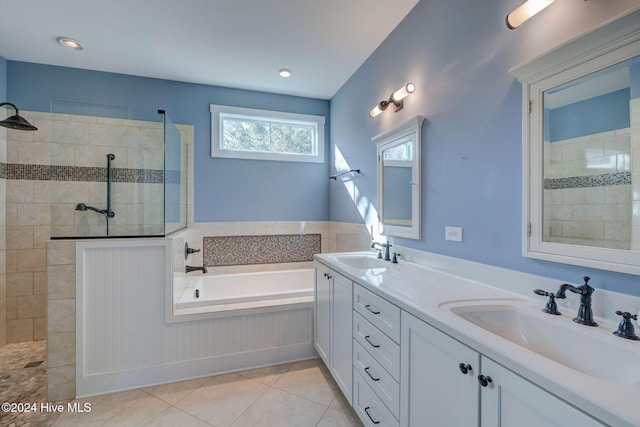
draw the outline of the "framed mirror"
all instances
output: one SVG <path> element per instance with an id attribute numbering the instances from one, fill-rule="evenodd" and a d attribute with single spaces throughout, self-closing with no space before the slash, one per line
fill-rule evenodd
<path id="1" fill-rule="evenodd" d="M 523 83 L 523 256 L 640 275 L 640 10 L 636 10 L 556 49 L 528 63 L 510 70 Z"/>
<path id="2" fill-rule="evenodd" d="M 399 126 L 372 138 L 377 145 L 377 162 L 378 213 L 381 235 L 420 239 L 420 200 L 421 128 L 424 117 L 417 116 Z"/>

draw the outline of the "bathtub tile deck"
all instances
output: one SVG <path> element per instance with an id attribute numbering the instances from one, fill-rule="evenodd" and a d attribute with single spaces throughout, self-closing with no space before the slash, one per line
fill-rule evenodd
<path id="1" fill-rule="evenodd" d="M 66 412 L 55 419 L 55 426 L 89 425 L 146 426 L 222 426 L 237 427 L 258 425 L 268 427 L 353 427 L 362 425 L 354 412 L 345 401 L 326 368 L 319 359 L 305 361 L 186 381 L 78 400 L 78 404 L 91 403 L 91 412 L 73 414 Z"/>

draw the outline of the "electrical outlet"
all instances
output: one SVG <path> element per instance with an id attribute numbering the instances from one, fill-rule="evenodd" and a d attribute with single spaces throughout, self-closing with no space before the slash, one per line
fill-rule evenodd
<path id="1" fill-rule="evenodd" d="M 451 241 L 462 242 L 463 240 L 463 231 L 462 227 L 452 227 L 446 226 L 445 229 L 445 240 Z"/>

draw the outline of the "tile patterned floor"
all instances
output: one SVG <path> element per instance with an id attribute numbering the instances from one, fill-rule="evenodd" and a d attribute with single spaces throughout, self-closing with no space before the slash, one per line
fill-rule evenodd
<path id="1" fill-rule="evenodd" d="M 278 427 L 352 427 L 363 426 L 336 386 L 326 368 L 319 359 L 306 361 L 174 383 L 83 399 L 71 402 L 79 407 L 90 407 L 90 412 L 76 413 L 65 411 L 61 414 L 33 413 L 17 417 L 0 413 L 0 426 L 189 426 L 241 427 L 245 426 Z M 4 371 L 0 372 L 0 390 L 3 402 L 12 402 L 22 398 L 33 403 L 37 398 L 43 403 L 45 364 L 32 368 L 20 368 L 24 371 L 38 369 L 29 374 L 35 379 L 27 379 L 17 367 L 35 360 L 32 351 L 24 364 L 15 355 L 20 349 L 13 348 L 11 352 L 16 361 L 10 364 L 14 369 L 9 375 Z M 0 351 L 0 367 L 10 358 L 5 346 Z M 44 344 L 40 344 L 42 357 L 36 360 L 44 360 Z M 23 389 L 17 387 L 23 380 L 27 386 Z M 40 391 L 32 385 L 39 383 Z M 13 379 L 20 382 L 9 385 Z"/>

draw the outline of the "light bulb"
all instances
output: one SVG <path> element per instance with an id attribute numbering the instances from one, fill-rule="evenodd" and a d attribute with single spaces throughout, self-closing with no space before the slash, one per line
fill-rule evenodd
<path id="1" fill-rule="evenodd" d="M 415 85 L 412 83 L 407 83 L 407 84 L 393 93 L 391 97 L 393 102 L 398 102 L 405 98 L 407 96 L 415 91 Z"/>
<path id="2" fill-rule="evenodd" d="M 555 0 L 528 0 L 512 12 L 506 16 L 506 24 L 509 29 L 514 29 L 516 28 L 529 19 L 551 4 Z"/>

